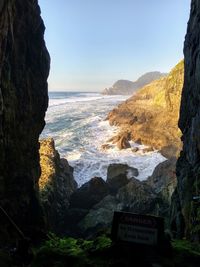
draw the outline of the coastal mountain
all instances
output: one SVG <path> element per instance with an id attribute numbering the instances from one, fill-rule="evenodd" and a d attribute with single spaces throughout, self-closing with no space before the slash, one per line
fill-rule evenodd
<path id="1" fill-rule="evenodd" d="M 117 142 L 123 139 L 123 144 L 128 144 L 129 140 L 149 145 L 156 149 L 162 150 L 163 156 L 170 157 L 178 154 L 181 148 L 180 131 L 178 128 L 178 121 L 180 102 L 181 94 L 183 83 L 184 64 L 183 60 L 175 66 L 171 71 L 168 76 L 161 78 L 150 83 L 138 91 L 137 93 L 114 109 L 110 112 L 107 118 L 110 124 L 120 126 L 120 131 L 117 136 L 108 141 Z M 127 147 L 126 145 L 122 145 L 121 148 Z"/>
<path id="2" fill-rule="evenodd" d="M 131 95 L 135 92 L 140 88 L 153 81 L 162 77 L 166 76 L 167 74 L 156 71 L 154 72 L 149 72 L 143 75 L 134 82 L 127 80 L 119 80 L 113 84 L 113 86 L 109 88 L 103 89 L 105 90 L 101 93 L 103 94 L 108 95 Z"/>

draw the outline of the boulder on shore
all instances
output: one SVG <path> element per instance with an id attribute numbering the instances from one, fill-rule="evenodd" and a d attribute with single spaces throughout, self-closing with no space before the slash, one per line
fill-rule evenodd
<path id="1" fill-rule="evenodd" d="M 106 230 L 110 229 L 112 222 L 113 214 L 114 210 L 131 212 L 135 213 L 156 215 L 165 216 L 167 225 L 168 223 L 171 200 L 170 199 L 176 185 L 176 177 L 174 172 L 176 159 L 172 160 L 167 160 L 156 167 L 151 177 L 150 177 L 145 181 L 140 181 L 133 177 L 138 174 L 138 169 L 132 168 L 125 164 L 111 164 L 108 168 L 107 178 L 106 183 L 108 187 L 107 195 L 94 205 L 84 206 L 88 210 L 82 210 L 81 216 L 76 221 L 76 227 L 75 231 L 77 231 L 83 236 L 88 238 L 91 237 L 101 230 Z M 128 178 L 128 173 L 133 178 Z M 128 172 L 132 170 L 132 175 Z M 80 209 L 78 214 L 80 215 Z"/>
<path id="2" fill-rule="evenodd" d="M 147 184 L 151 186 L 155 193 L 159 194 L 159 192 L 162 196 L 163 200 L 165 200 L 170 206 L 171 202 L 171 198 L 177 184 L 176 173 L 176 158 L 172 158 L 169 160 L 167 160 L 157 165 L 153 173 L 146 181 Z"/>
<path id="3" fill-rule="evenodd" d="M 109 139 L 108 142 L 113 142 L 111 143 L 116 144 L 117 148 L 121 150 L 124 149 L 130 148 L 131 146 L 129 142 L 130 138 L 130 134 L 127 132 L 122 132 L 117 135 Z"/>
<path id="4" fill-rule="evenodd" d="M 108 167 L 107 174 L 107 178 L 106 182 L 107 182 L 111 193 L 113 194 L 117 193 L 118 189 L 126 185 L 129 181 L 129 180 L 127 176 L 131 174 L 131 178 L 132 177 L 138 176 L 139 173 L 137 169 L 129 166 L 127 164 L 123 164 L 118 163 L 114 164 L 110 164 Z"/>
<path id="5" fill-rule="evenodd" d="M 71 196 L 70 201 L 70 208 L 74 208 L 89 209 L 103 199 L 108 193 L 108 186 L 107 184 L 102 178 L 98 177 L 94 177 L 89 181 L 76 190 Z"/>
<path id="6" fill-rule="evenodd" d="M 129 148 L 131 147 L 127 137 L 126 136 L 122 136 L 118 142 L 117 141 L 117 146 L 120 150 L 124 149 Z"/>

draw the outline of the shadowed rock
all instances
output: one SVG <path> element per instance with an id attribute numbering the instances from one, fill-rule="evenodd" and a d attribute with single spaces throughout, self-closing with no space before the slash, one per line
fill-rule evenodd
<path id="1" fill-rule="evenodd" d="M 34 238 L 38 238 L 37 232 L 40 232 L 44 227 L 43 217 L 37 195 L 38 181 L 40 175 L 39 154 L 39 145 L 38 138 L 45 125 L 44 118 L 48 104 L 47 83 L 47 79 L 49 72 L 50 59 L 44 41 L 44 32 L 45 28 L 42 20 L 40 16 L 40 10 L 37 0 L 26 1 L 22 0 L 15 1 L 0 1 L 0 204 L 25 234 Z M 4 229 L 4 234 L 0 233 L 1 238 L 0 243 L 10 238 L 15 227 L 10 227 L 9 222 L 4 223 L 0 222 L 0 232 Z"/>
<path id="2" fill-rule="evenodd" d="M 138 176 L 138 171 L 136 168 L 130 167 L 126 164 L 121 164 L 117 163 L 119 164 L 111 164 L 108 166 L 107 175 L 107 179 L 106 181 L 112 194 L 113 194 L 117 193 L 118 189 L 125 185 L 129 182 L 128 175 L 129 174 L 131 174 L 131 177 Z"/>
<path id="3" fill-rule="evenodd" d="M 83 185 L 77 190 L 73 193 L 70 199 L 70 208 L 76 208 L 89 209 L 94 205 L 103 199 L 108 193 L 108 186 L 105 181 L 101 178 L 100 177 L 96 177 L 94 178 L 93 178 L 89 181 Z"/>
<path id="4" fill-rule="evenodd" d="M 171 216 L 171 221 L 172 227 L 177 233 L 179 237 L 185 235 L 193 240 L 200 241 L 199 227 L 200 223 L 200 204 L 198 199 L 192 199 L 195 197 L 200 197 L 200 120 L 200 74 L 200 30 L 199 32 L 200 24 L 200 1 L 196 0 L 191 0 L 191 10 L 184 47 L 185 65 L 185 70 L 184 83 L 181 102 L 179 125 L 182 132 L 183 149 L 178 160 L 176 170 L 178 182 L 176 191 L 173 197 Z"/>
<path id="5" fill-rule="evenodd" d="M 69 199 L 71 195 L 75 190 L 77 188 L 77 184 L 74 179 L 73 174 L 73 169 L 69 165 L 66 159 L 61 159 L 58 152 L 55 148 L 54 140 L 51 138 L 40 140 L 40 155 L 41 175 L 39 181 L 40 197 L 44 210 L 46 217 L 47 222 L 51 230 L 58 233 L 62 225 L 65 214 L 69 206 Z"/>
<path id="6" fill-rule="evenodd" d="M 69 229 L 68 234 L 75 234 L 76 236 L 80 235 L 88 238 L 94 236 L 99 231 L 103 230 L 107 231 L 111 226 L 114 211 L 116 210 L 127 211 L 135 213 L 148 214 L 164 216 L 166 219 L 167 226 L 169 222 L 169 209 L 171 202 L 171 196 L 176 185 L 175 167 L 176 159 L 171 159 L 159 164 L 156 168 L 151 177 L 150 177 L 145 181 L 140 181 L 134 178 L 128 178 L 127 176 L 132 177 L 138 175 L 138 169 L 132 168 L 125 164 L 111 164 L 108 168 L 107 181 L 106 181 L 109 191 L 105 197 L 101 199 L 98 203 L 80 208 L 81 204 L 79 204 L 79 208 L 71 208 L 68 212 L 68 217 L 66 217 L 66 222 L 73 222 L 73 226 Z"/>

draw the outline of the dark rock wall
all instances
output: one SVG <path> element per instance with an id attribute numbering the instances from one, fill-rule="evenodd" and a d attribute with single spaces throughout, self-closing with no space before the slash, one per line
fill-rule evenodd
<path id="1" fill-rule="evenodd" d="M 38 151 L 39 147 L 38 138 L 45 124 L 44 120 L 45 112 L 48 106 L 47 79 L 49 71 L 50 59 L 43 37 L 45 28 L 42 20 L 40 16 L 40 10 L 37 0 L 7 0 L 0 2 L 0 204 L 21 229 L 25 232 L 29 233 L 35 228 L 42 225 L 42 219 L 39 204 L 37 197 L 38 181 L 40 174 L 39 155 Z M 7 220 L 2 219 L 0 222 L 0 227 L 4 232 L 5 237 L 7 232 L 11 233 L 13 229 L 9 224 Z M 10 227 L 8 231 L 5 230 Z"/>
<path id="2" fill-rule="evenodd" d="M 185 70 L 184 85 L 182 95 L 180 113 L 179 126 L 182 132 L 183 149 L 177 163 L 177 173 L 178 183 L 176 192 L 173 197 L 172 214 L 171 220 L 173 230 L 178 232 L 178 236 L 185 235 L 191 238 L 199 234 L 196 227 L 200 222 L 200 203 L 197 201 L 193 201 L 193 197 L 200 196 L 200 0 L 192 0 L 190 17 L 184 46 L 185 64 Z"/>

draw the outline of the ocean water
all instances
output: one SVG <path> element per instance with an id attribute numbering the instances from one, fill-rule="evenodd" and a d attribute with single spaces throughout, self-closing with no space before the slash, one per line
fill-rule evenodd
<path id="1" fill-rule="evenodd" d="M 132 147 L 137 146 L 139 147 L 139 151 L 135 153 L 131 152 L 131 148 L 124 150 L 118 150 L 114 144 L 108 150 L 104 150 L 100 147 L 104 144 L 108 143 L 107 140 L 119 131 L 118 127 L 111 127 L 106 119 L 107 114 L 115 107 L 129 97 L 125 96 L 105 96 L 98 93 L 68 92 L 49 92 L 49 106 L 46 115 L 46 125 L 41 135 L 41 138 L 50 137 L 54 137 L 56 148 L 62 156 L 66 158 L 71 166 L 74 167 L 74 176 L 79 186 L 86 182 L 95 176 L 101 177 L 106 180 L 108 165 L 112 163 L 125 163 L 133 167 L 138 168 L 139 172 L 137 179 L 144 180 L 150 175 L 151 175 L 156 165 L 165 160 L 165 159 L 161 154 L 156 151 L 145 153 L 141 152 L 144 146 L 135 144 L 134 142 L 130 142 Z"/>

